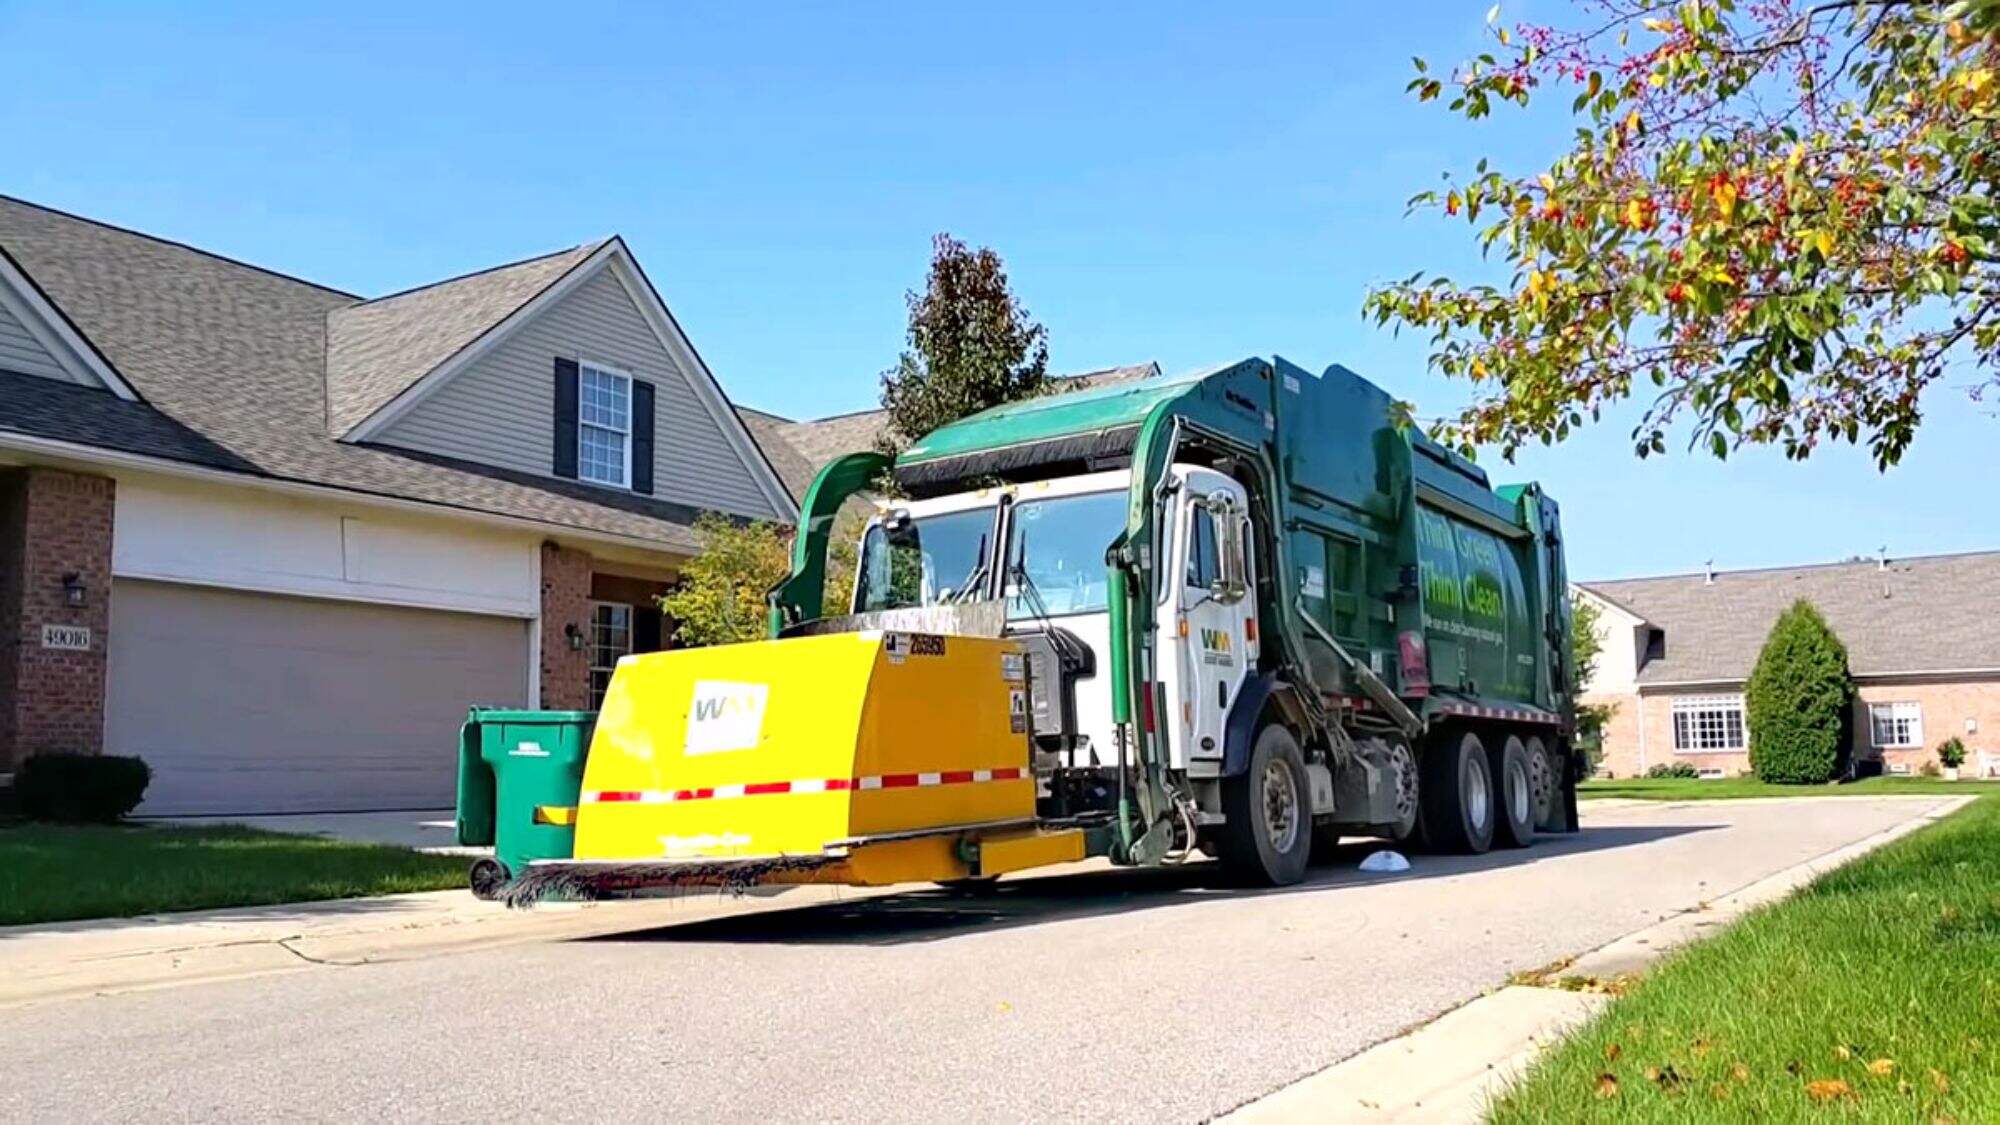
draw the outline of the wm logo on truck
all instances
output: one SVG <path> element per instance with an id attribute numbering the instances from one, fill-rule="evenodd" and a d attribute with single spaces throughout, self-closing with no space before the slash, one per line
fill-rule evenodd
<path id="1" fill-rule="evenodd" d="M 769 688 L 767 684 L 726 681 L 698 680 L 694 682 L 682 753 L 690 755 L 753 749 L 760 741 Z"/>

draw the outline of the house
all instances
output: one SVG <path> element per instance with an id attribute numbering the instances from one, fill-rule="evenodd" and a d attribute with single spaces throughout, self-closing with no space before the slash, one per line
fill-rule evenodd
<path id="1" fill-rule="evenodd" d="M 0 196 L 0 775 L 41 750 L 141 755 L 155 771 L 143 812 L 184 814 L 441 807 L 452 803 L 457 730 L 468 705 L 590 708 L 620 654 L 661 647 L 665 626 L 653 602 L 697 545 L 690 526 L 701 512 L 792 521 L 796 502 L 622 240 L 612 237 L 399 293 L 369 299 L 114 226 Z"/>
<path id="2" fill-rule="evenodd" d="M 831 460 L 848 453 L 873 449 L 888 435 L 888 414 L 883 409 L 866 410 L 801 421 L 740 406 L 737 413 L 762 446 L 796 501 L 801 500 L 814 475 Z M 1059 391 L 1069 391 L 1154 377 L 1162 372 L 1156 361 L 1051 377 Z"/>
<path id="3" fill-rule="evenodd" d="M 1580 698 L 1614 708 L 1604 733 L 1603 771 L 1625 778 L 1664 763 L 1688 762 L 1705 773 L 1729 776 L 1749 769 L 1743 689 L 1777 616 L 1799 599 L 1811 601 L 1846 647 L 1858 697 L 1852 726 L 1857 767 L 1907 773 L 1936 760 L 1935 747 L 1951 735 L 1964 741 L 1969 765 L 1976 769 L 1982 751 L 2000 763 L 2000 630 L 1995 629 L 1990 599 L 2000 584 L 2000 551 L 1897 559 L 1869 559 L 1814 566 L 1691 574 L 1579 584 L 1574 592 L 1598 605 L 1602 648 L 1595 677 Z"/>

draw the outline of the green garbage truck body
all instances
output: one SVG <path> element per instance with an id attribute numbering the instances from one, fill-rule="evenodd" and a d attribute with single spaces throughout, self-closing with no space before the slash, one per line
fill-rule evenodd
<path id="1" fill-rule="evenodd" d="M 1574 830 L 1570 625 L 1558 505 L 1534 483 L 1493 488 L 1482 468 L 1410 427 L 1389 394 L 1339 365 L 1316 374 L 1282 360 L 1258 358 L 1191 374 L 1099 386 L 988 410 L 928 434 L 893 460 L 863 451 L 829 463 L 806 494 L 790 577 L 772 592 L 773 636 L 864 629 L 1000 634 L 1021 640 L 1028 668 L 1029 738 L 1044 818 L 1094 826 L 1113 859 L 1146 864 L 1201 848 L 1263 882 L 1300 878 L 1311 837 L 1364 832 L 1461 852 L 1528 843 L 1537 832 Z M 875 509 L 858 544 L 850 615 L 820 615 L 835 512 L 859 494 Z M 894 477 L 896 499 L 881 500 L 881 474 Z"/>

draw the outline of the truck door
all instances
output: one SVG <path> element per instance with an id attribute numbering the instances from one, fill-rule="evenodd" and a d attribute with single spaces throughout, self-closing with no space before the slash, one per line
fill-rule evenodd
<path id="1" fill-rule="evenodd" d="M 1187 767 L 1207 761 L 1219 765 L 1224 752 L 1224 721 L 1256 658 L 1251 552 L 1247 547 L 1247 496 L 1239 484 L 1218 472 L 1192 468 L 1178 471 L 1181 484 L 1172 582 L 1168 582 L 1170 609 L 1162 628 L 1172 634 L 1163 649 L 1179 649 L 1169 693 L 1170 712 L 1179 727 L 1172 751 L 1176 765 Z"/>

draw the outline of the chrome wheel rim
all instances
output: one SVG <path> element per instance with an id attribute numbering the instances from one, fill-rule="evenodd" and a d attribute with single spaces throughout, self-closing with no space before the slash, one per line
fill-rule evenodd
<path id="1" fill-rule="evenodd" d="M 1469 820 L 1475 830 L 1482 829 L 1489 823 L 1492 803 L 1491 782 L 1486 770 L 1482 769 L 1475 763 L 1467 772 L 1465 787 L 1465 804 Z"/>
<path id="2" fill-rule="evenodd" d="M 1393 745 L 1392 758 L 1396 771 L 1396 810 L 1398 823 L 1406 823 L 1414 819 L 1417 809 L 1417 778 L 1413 754 L 1406 745 L 1398 743 Z"/>
<path id="3" fill-rule="evenodd" d="M 1280 854 L 1289 853 L 1296 844 L 1301 828 L 1302 819 L 1299 808 L 1298 789 L 1293 773 L 1283 760 L 1268 761 L 1264 771 L 1262 789 L 1267 839 L 1274 850 Z"/>
<path id="4" fill-rule="evenodd" d="M 1517 767 L 1509 771 L 1507 782 L 1510 815 L 1522 819 L 1532 819 L 1534 810 L 1532 792 L 1526 768 Z"/>

